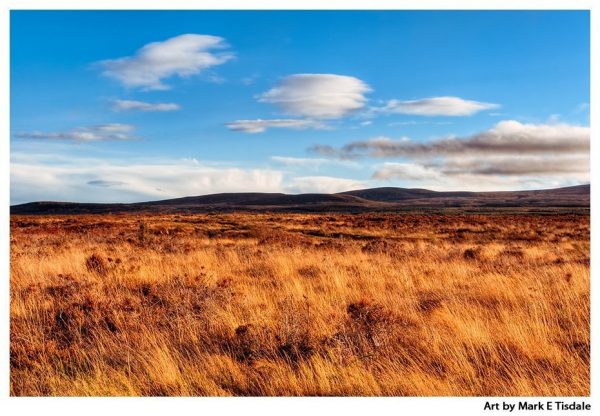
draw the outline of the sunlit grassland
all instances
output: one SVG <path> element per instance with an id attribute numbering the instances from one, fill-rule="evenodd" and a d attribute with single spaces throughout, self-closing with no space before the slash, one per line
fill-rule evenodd
<path id="1" fill-rule="evenodd" d="M 11 395 L 400 395 L 571 396 L 589 395 L 589 217 L 584 215 L 381 215 L 230 214 L 226 215 L 127 215 L 11 218 Z"/>

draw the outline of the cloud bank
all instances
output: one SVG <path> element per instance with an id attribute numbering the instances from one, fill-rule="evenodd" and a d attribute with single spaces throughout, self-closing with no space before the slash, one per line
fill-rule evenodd
<path id="1" fill-rule="evenodd" d="M 151 90 L 164 90 L 170 87 L 162 81 L 173 76 L 188 77 L 199 73 L 209 68 L 223 64 L 234 57 L 233 53 L 224 51 L 228 46 L 223 38 L 217 36 L 194 34 L 185 34 L 159 42 L 153 42 L 144 46 L 132 56 L 106 60 L 97 63 L 103 68 L 103 74 L 118 81 L 127 87 Z"/>
<path id="2" fill-rule="evenodd" d="M 335 148 L 325 145 L 317 145 L 311 148 L 313 152 L 324 155 L 342 158 L 353 158 L 362 156 L 379 157 L 419 157 L 474 154 L 482 155 L 509 154 L 588 153 L 590 144 L 590 128 L 565 124 L 525 124 L 512 120 L 499 122 L 491 129 L 466 137 L 453 137 L 440 139 L 427 142 L 415 142 L 407 138 L 396 140 L 385 137 L 381 137 L 363 141 L 355 141 L 347 144 L 340 148 Z"/>
<path id="3" fill-rule="evenodd" d="M 402 186 L 414 188 L 422 188 L 443 191 L 457 191 L 461 190 L 476 191 L 512 191 L 522 189 L 540 189 L 576 185 L 589 182 L 589 172 L 578 172 L 574 170 L 562 173 L 553 172 L 549 173 L 525 173 L 505 175 L 486 173 L 479 173 L 470 170 L 446 172 L 443 166 L 427 166 L 411 162 L 402 163 L 386 162 L 376 168 L 371 179 L 376 183 L 391 182 L 396 186 Z"/>
<path id="4" fill-rule="evenodd" d="M 498 123 L 492 128 L 470 136 L 443 138 L 426 142 L 415 142 L 408 138 L 392 139 L 385 137 L 378 137 L 363 141 L 355 141 L 338 148 L 326 145 L 317 145 L 308 150 L 323 156 L 344 160 L 360 158 L 398 158 L 401 162 L 386 162 L 375 167 L 371 179 L 377 181 L 400 181 L 402 186 L 413 186 L 455 190 L 466 189 L 492 190 L 497 189 L 513 189 L 533 187 L 564 186 L 589 181 L 590 128 L 566 124 L 526 124 L 511 120 Z"/>
<path id="5" fill-rule="evenodd" d="M 224 192 L 242 192 L 250 189 L 259 192 L 281 192 L 283 188 L 283 173 L 277 170 L 261 169 L 245 169 L 204 165 L 192 160 L 139 161 L 111 161 L 89 158 L 72 158 L 57 164 L 45 156 L 22 156 L 18 154 L 13 156 L 11 163 L 11 198 L 14 203 L 36 200 L 53 200 L 95 202 L 127 202 L 151 200 Z"/>
<path id="6" fill-rule="evenodd" d="M 11 204 L 43 200 L 89 202 L 134 202 L 227 192 L 335 192 L 355 189 L 361 182 L 349 179 L 324 176 L 294 176 L 281 170 L 266 168 L 243 168 L 223 166 L 222 163 L 201 163 L 194 159 L 148 160 L 133 159 L 121 160 L 107 160 L 84 157 L 62 157 L 58 155 L 12 153 L 11 158 Z"/>
<path id="7" fill-rule="evenodd" d="M 372 178 L 381 180 L 402 179 L 420 180 L 427 179 L 441 179 L 445 176 L 496 176 L 500 177 L 515 176 L 544 176 L 569 177 L 585 181 L 589 176 L 589 158 L 584 156 L 576 157 L 571 156 L 529 157 L 514 156 L 509 158 L 505 157 L 480 159 L 476 158 L 462 158 L 421 164 L 415 163 L 397 163 L 389 162 L 384 164 L 374 172 Z"/>

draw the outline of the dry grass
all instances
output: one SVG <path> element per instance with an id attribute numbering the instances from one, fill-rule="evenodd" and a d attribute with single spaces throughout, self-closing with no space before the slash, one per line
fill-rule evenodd
<path id="1" fill-rule="evenodd" d="M 11 394 L 19 396 L 58 395 L 480 395 L 556 396 L 589 395 L 589 216 L 558 215 L 355 215 L 232 214 L 228 215 L 81 216 L 77 217 L 13 217 L 11 221 Z"/>

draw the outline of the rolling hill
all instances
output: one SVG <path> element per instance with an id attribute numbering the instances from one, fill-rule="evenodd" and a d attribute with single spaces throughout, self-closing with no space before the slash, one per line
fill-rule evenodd
<path id="1" fill-rule="evenodd" d="M 250 211 L 325 212 L 388 212 L 410 210 L 437 210 L 454 209 L 477 210 L 512 209 L 525 209 L 588 210 L 590 203 L 590 184 L 543 190 L 492 192 L 439 192 L 423 189 L 414 189 L 387 187 L 358 190 L 333 194 L 300 194 L 294 195 L 278 193 L 226 193 L 135 203 L 82 203 L 43 201 L 10 206 L 11 215 L 40 215 L 93 214 L 127 212 L 179 212 L 183 213 Z"/>

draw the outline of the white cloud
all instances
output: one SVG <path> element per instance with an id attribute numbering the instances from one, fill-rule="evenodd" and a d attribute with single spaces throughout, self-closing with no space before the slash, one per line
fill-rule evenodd
<path id="1" fill-rule="evenodd" d="M 239 120 L 227 123 L 226 125 L 230 130 L 248 133 L 261 133 L 271 128 L 280 128 L 297 130 L 314 129 L 326 129 L 327 127 L 324 123 L 313 120 L 291 119 L 272 119 L 268 120 L 258 119 L 252 120 Z"/>
<path id="2" fill-rule="evenodd" d="M 359 189 L 367 187 L 364 182 L 352 179 L 348 179 L 324 176 L 307 176 L 303 177 L 294 177 L 285 187 L 286 192 L 293 193 L 334 193 Z"/>
<path id="3" fill-rule="evenodd" d="M 137 110 L 147 112 L 163 112 L 176 111 L 180 109 L 179 105 L 175 103 L 150 103 L 141 101 L 129 100 L 115 100 L 112 107 L 113 111 L 122 111 Z"/>
<path id="4" fill-rule="evenodd" d="M 499 108 L 500 106 L 497 104 L 468 100 L 457 97 L 443 96 L 445 97 L 434 97 L 415 100 L 403 101 L 394 99 L 388 101 L 386 105 L 382 107 L 375 108 L 374 111 L 378 112 L 404 114 L 426 116 L 469 116 L 484 110 Z"/>
<path id="5" fill-rule="evenodd" d="M 185 34 L 159 42 L 151 42 L 140 49 L 132 56 L 102 61 L 98 64 L 104 69 L 103 74 L 120 82 L 127 87 L 141 88 L 149 90 L 162 90 L 170 88 L 162 81 L 174 76 L 185 77 L 197 74 L 204 70 L 214 66 L 220 65 L 232 59 L 234 55 L 230 52 L 217 52 L 228 47 L 223 38 L 217 36 L 193 34 Z"/>
<path id="6" fill-rule="evenodd" d="M 589 157 L 585 155 L 566 155 L 534 156 L 526 155 L 496 156 L 492 156 L 483 158 L 479 157 L 450 158 L 440 163 L 431 164 L 447 175 L 459 175 L 464 174 L 510 176 L 529 175 L 570 177 L 589 181 Z"/>
<path id="7" fill-rule="evenodd" d="M 358 78 L 333 74 L 295 74 L 285 78 L 275 87 L 259 96 L 259 101 L 274 104 L 281 108 L 285 113 L 294 115 L 320 119 L 332 119 L 342 117 L 365 106 L 367 99 L 364 95 L 371 90 L 369 86 Z"/>
<path id="8" fill-rule="evenodd" d="M 202 162 L 195 159 L 147 160 L 141 159 L 111 160 L 55 154 L 39 154 L 12 152 L 11 157 L 11 204 L 43 200 L 87 202 L 135 202 L 227 192 L 257 192 L 328 193 L 364 187 L 364 183 L 355 180 L 318 176 L 308 176 L 296 177 L 279 169 L 261 168 L 243 168 L 227 166 L 220 162 Z"/>
<path id="9" fill-rule="evenodd" d="M 416 167 L 408 177 L 403 175 L 390 176 L 386 178 L 374 178 L 375 182 L 372 186 L 382 186 L 382 180 L 386 181 L 386 186 L 397 186 L 409 188 L 418 188 L 439 191 L 510 191 L 530 189 L 541 189 L 576 185 L 588 182 L 586 180 L 570 177 L 548 176 L 506 176 L 466 174 L 448 175 L 437 173 L 434 169 L 420 168 Z M 419 177 L 420 173 L 424 176 Z"/>
<path id="10" fill-rule="evenodd" d="M 103 132 L 114 133 L 125 133 L 133 131 L 135 128 L 133 125 L 117 123 L 108 123 L 110 124 L 105 124 L 93 126 L 92 129 Z"/>
<path id="11" fill-rule="evenodd" d="M 450 177 L 463 177 L 467 176 L 478 177 L 484 182 L 490 177 L 535 177 L 542 178 L 555 177 L 583 181 L 589 181 L 589 158 L 584 156 L 515 156 L 508 157 L 454 157 L 430 162 L 414 163 L 402 163 L 388 162 L 380 165 L 373 174 L 372 179 L 383 180 L 399 179 L 406 180 L 427 180 L 448 181 Z"/>
<path id="12" fill-rule="evenodd" d="M 276 156 L 272 156 L 271 159 L 273 161 L 289 167 L 304 167 L 317 168 L 325 164 L 329 164 L 333 161 L 331 159 L 321 158 L 302 158 L 292 157 Z"/>
<path id="13" fill-rule="evenodd" d="M 556 124 L 526 124 L 507 119 L 488 129 L 470 136 L 443 138 L 418 143 L 405 137 L 398 139 L 376 137 L 368 140 L 351 142 L 339 148 L 326 145 L 316 145 L 311 150 L 320 155 L 345 160 L 361 157 L 384 158 L 399 158 L 400 162 L 388 162 L 376 166 L 371 178 L 376 183 L 380 181 L 389 181 L 395 186 L 427 188 L 437 190 L 507 190 L 545 188 L 574 185 L 589 182 L 590 176 L 589 170 L 590 128 L 562 123 Z"/>
<path id="14" fill-rule="evenodd" d="M 393 179 L 412 180 L 418 181 L 425 180 L 439 180 L 441 175 L 435 169 L 414 163 L 397 163 L 389 162 L 383 164 L 380 168 L 373 173 L 372 178 L 378 180 L 389 180 Z"/>
<path id="15" fill-rule="evenodd" d="M 589 172 L 583 172 L 584 169 L 575 169 L 579 171 L 562 172 L 524 171 L 520 173 L 512 170 L 508 174 L 489 171 L 478 171 L 477 166 L 473 169 L 451 169 L 447 166 L 427 166 L 416 163 L 387 163 L 375 169 L 372 178 L 375 182 L 372 186 L 381 186 L 381 181 L 386 181 L 391 186 L 398 186 L 412 188 L 421 188 L 439 191 L 511 191 L 525 189 L 540 189 L 575 185 L 589 183 Z M 510 165 L 506 165 L 505 169 L 510 169 Z"/>
<path id="16" fill-rule="evenodd" d="M 147 161 L 107 161 L 90 158 L 71 158 L 67 161 L 62 160 L 60 164 L 53 163 L 54 159 L 43 156 L 13 154 L 11 159 L 11 202 L 18 203 L 39 200 L 53 200 L 87 202 L 129 202 L 162 199 L 225 192 L 282 192 L 284 175 L 281 171 L 266 169 L 245 169 L 230 167 L 217 167 L 205 165 L 193 160 L 174 160 L 157 162 Z"/>
<path id="17" fill-rule="evenodd" d="M 27 132 L 16 132 L 13 137 L 28 139 L 59 140 L 64 140 L 78 142 L 108 141 L 113 140 L 132 140 L 137 138 L 129 134 L 136 128 L 128 124 L 113 123 L 86 127 L 81 127 L 62 132 L 43 132 L 39 131 Z"/>

